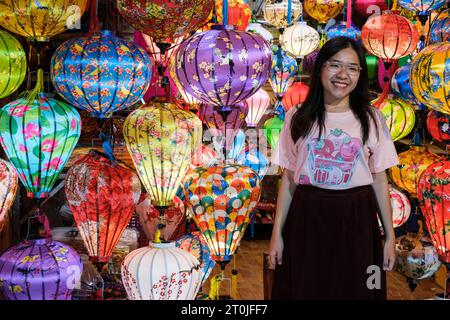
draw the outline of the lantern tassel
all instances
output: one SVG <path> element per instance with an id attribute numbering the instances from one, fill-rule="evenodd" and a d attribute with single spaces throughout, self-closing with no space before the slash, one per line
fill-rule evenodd
<path id="1" fill-rule="evenodd" d="M 211 279 L 210 286 L 209 296 L 211 300 L 218 300 L 219 298 L 219 296 L 220 286 L 223 279 L 223 274 L 222 272 L 218 274 Z"/>
<path id="2" fill-rule="evenodd" d="M 236 267 L 236 257 L 233 257 L 233 265 L 231 281 L 231 293 L 232 299 L 236 300 L 237 298 L 237 279 L 238 271 Z"/>
<path id="3" fill-rule="evenodd" d="M 27 104 L 31 104 L 36 98 L 39 94 L 43 92 L 44 88 L 43 71 L 43 69 L 39 69 L 37 73 L 37 78 L 36 85 L 31 91 L 25 92 L 19 96 L 21 97 L 19 98 L 24 98 L 27 102 Z"/>

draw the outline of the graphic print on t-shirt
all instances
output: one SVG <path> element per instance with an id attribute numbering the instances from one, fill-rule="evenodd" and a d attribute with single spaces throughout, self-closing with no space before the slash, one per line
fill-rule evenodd
<path id="1" fill-rule="evenodd" d="M 332 130 L 325 139 L 312 138 L 308 143 L 308 155 L 311 183 L 315 185 L 346 186 L 350 182 L 357 162 L 361 153 L 362 143 L 360 139 L 352 137 L 341 129 L 337 128 Z"/>

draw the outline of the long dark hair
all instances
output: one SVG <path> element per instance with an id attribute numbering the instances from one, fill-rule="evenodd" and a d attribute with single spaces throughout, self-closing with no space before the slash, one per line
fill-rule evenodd
<path id="1" fill-rule="evenodd" d="M 309 92 L 303 104 L 295 113 L 292 118 L 291 125 L 291 135 L 294 142 L 301 138 L 306 138 L 316 122 L 319 127 L 319 139 L 324 129 L 325 113 L 324 96 L 324 89 L 321 80 L 321 71 L 324 63 L 340 51 L 346 48 L 351 48 L 357 53 L 360 65 L 362 69 L 355 89 L 351 92 L 349 97 L 351 109 L 360 122 L 362 130 L 363 144 L 367 141 L 369 134 L 369 117 L 371 117 L 375 124 L 378 133 L 378 128 L 375 116 L 369 102 L 369 90 L 367 66 L 363 49 L 352 39 L 345 37 L 336 37 L 326 42 L 318 53 L 311 75 L 310 87 Z"/>

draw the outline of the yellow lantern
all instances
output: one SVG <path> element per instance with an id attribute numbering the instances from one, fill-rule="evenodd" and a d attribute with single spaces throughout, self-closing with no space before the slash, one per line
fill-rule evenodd
<path id="1" fill-rule="evenodd" d="M 0 99 L 5 97 L 11 94 L 19 88 L 25 78 L 27 67 L 25 51 L 19 41 L 7 32 L 0 30 Z"/>
<path id="2" fill-rule="evenodd" d="M 391 178 L 396 185 L 402 189 L 408 192 L 411 196 L 416 197 L 418 181 L 421 175 L 429 165 L 441 160 L 441 157 L 428 151 L 426 147 L 422 146 L 410 146 L 409 150 L 403 152 L 398 155 L 399 160 L 399 164 L 389 169 L 389 171 Z"/>
<path id="3" fill-rule="evenodd" d="M 139 176 L 147 191 L 153 200 L 153 205 L 160 207 L 166 207 L 172 205 L 174 197 L 190 165 L 191 160 L 197 147 L 201 145 L 202 129 L 202 123 L 193 113 L 181 109 L 174 103 L 156 101 L 150 103 L 131 113 L 124 122 L 124 136 L 128 150 L 131 155 Z"/>
<path id="4" fill-rule="evenodd" d="M 10 31 L 28 38 L 31 38 L 38 41 L 47 41 L 49 37 L 59 34 L 69 29 L 77 28 L 81 18 L 87 6 L 87 0 L 37 0 L 33 1 L 29 0 L 2 0 L 0 3 L 0 25 Z"/>
<path id="5" fill-rule="evenodd" d="M 383 115 L 386 121 L 386 123 L 390 131 L 393 141 L 397 141 L 403 138 L 409 134 L 414 127 L 415 123 L 415 114 L 414 107 L 409 103 L 403 100 L 397 99 L 387 99 L 376 105 Z"/>
<path id="6" fill-rule="evenodd" d="M 337 16 L 342 10 L 344 6 L 344 0 L 304 0 L 304 7 L 309 16 L 316 20 L 320 23 L 325 23 L 329 20 Z"/>

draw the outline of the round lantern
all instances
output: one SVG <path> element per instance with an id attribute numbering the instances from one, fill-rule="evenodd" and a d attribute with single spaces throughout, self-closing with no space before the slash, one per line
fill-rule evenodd
<path id="1" fill-rule="evenodd" d="M 344 36 L 350 38 L 358 42 L 359 44 L 361 41 L 361 32 L 355 25 L 351 24 L 349 28 L 347 28 L 347 23 L 343 21 L 339 21 L 334 25 L 330 27 L 327 31 L 327 36 L 326 34 L 327 40 L 329 40 L 337 37 Z"/>
<path id="2" fill-rule="evenodd" d="M 189 167 L 192 155 L 201 143 L 202 131 L 201 121 L 192 113 L 181 109 L 174 104 L 162 102 L 153 102 L 131 113 L 127 118 L 124 124 L 124 136 L 128 150 L 131 155 L 140 178 L 154 202 L 153 204 L 160 207 L 170 206 L 183 178 Z"/>
<path id="3" fill-rule="evenodd" d="M 275 27 L 280 28 L 284 28 L 288 27 L 291 23 L 299 18 L 302 13 L 302 5 L 300 0 L 265 0 L 263 10 L 264 18 L 267 22 Z M 289 1 L 291 1 L 291 20 L 290 24 L 288 20 L 289 8 Z"/>
<path id="4" fill-rule="evenodd" d="M 447 0 L 419 0 L 421 1 L 413 0 L 398 0 L 398 4 L 402 7 L 410 11 L 415 12 L 420 16 L 425 16 L 429 15 L 431 11 L 434 11 L 442 7 L 446 4 Z"/>
<path id="5" fill-rule="evenodd" d="M 4 106 L 0 111 L 0 142 L 7 156 L 17 171 L 20 179 L 28 192 L 28 197 L 44 198 L 48 196 L 60 173 L 63 169 L 78 141 L 80 136 L 80 116 L 76 110 L 67 104 L 52 98 L 48 95 L 41 93 L 30 102 L 23 97 Z"/>
<path id="6" fill-rule="evenodd" d="M 181 0 L 177 1 L 161 0 L 117 0 L 117 6 L 118 10 L 121 15 L 133 28 L 150 36 L 158 43 L 173 43 L 176 38 L 187 35 L 196 30 L 207 22 L 214 6 L 214 1 L 194 0 Z"/>
<path id="7" fill-rule="evenodd" d="M 414 109 L 408 102 L 398 99 L 387 99 L 378 104 L 377 107 L 381 112 L 385 119 L 391 135 L 393 141 L 397 141 L 407 136 L 411 132 L 414 127 L 415 123 L 415 113 Z"/>
<path id="8" fill-rule="evenodd" d="M 450 42 L 450 9 L 446 9 L 439 13 L 437 17 L 433 21 L 430 28 L 429 35 L 429 44 L 433 44 L 443 42 Z"/>
<path id="9" fill-rule="evenodd" d="M 302 58 L 308 54 L 314 51 L 319 45 L 320 41 L 320 37 L 318 32 L 313 28 L 307 25 L 307 23 L 303 21 L 297 22 L 293 25 L 285 30 L 280 40 L 283 49 L 294 57 L 297 58 Z"/>
<path id="10" fill-rule="evenodd" d="M 269 161 L 258 148 L 258 145 L 254 148 L 249 149 L 251 150 L 246 150 L 238 155 L 236 162 L 237 164 L 248 167 L 255 171 L 258 175 L 261 181 L 267 173 L 270 165 Z"/>
<path id="11" fill-rule="evenodd" d="M 97 151 L 91 150 L 88 154 L 77 159 L 67 173 L 65 189 L 66 196 L 74 218 L 89 254 L 91 260 L 98 263 L 105 263 L 109 261 L 111 254 L 130 220 L 141 192 L 141 187 L 138 177 L 130 170 L 117 164 L 113 164 L 107 157 Z"/>
<path id="12" fill-rule="evenodd" d="M 409 150 L 403 152 L 398 155 L 399 161 L 398 165 L 390 168 L 389 171 L 391 178 L 397 186 L 406 191 L 412 196 L 416 198 L 417 186 L 421 175 L 429 165 L 433 164 L 441 159 L 439 156 L 427 151 L 426 147 L 420 146 L 410 146 Z"/>
<path id="13" fill-rule="evenodd" d="M 27 240 L 21 242 L 5 251 L 0 258 L 0 291 L 7 300 L 71 300 L 71 294 L 80 281 L 83 265 L 80 256 L 70 247 L 57 241 L 53 241 L 50 237 L 45 239 Z"/>
<path id="14" fill-rule="evenodd" d="M 18 178 L 16 170 L 7 162 L 1 159 L 0 160 L 0 234 L 7 221 L 8 216 L 8 212 L 12 205 L 14 201 L 18 187 Z"/>
<path id="15" fill-rule="evenodd" d="M 0 25 L 10 31 L 19 35 L 39 41 L 48 41 L 49 37 L 59 34 L 67 30 L 76 28 L 86 8 L 88 0 L 41 0 L 37 1 L 21 0 L 11 0 L 7 1 L 0 1 Z"/>
<path id="16" fill-rule="evenodd" d="M 206 31 L 192 36 L 181 44 L 176 55 L 176 66 L 175 71 L 178 79 L 187 92 L 205 103 L 226 109 L 246 99 L 256 92 L 266 81 L 269 75 L 271 63 L 271 51 L 269 45 L 261 36 L 241 31 L 223 29 Z"/>
<path id="17" fill-rule="evenodd" d="M 304 8 L 308 15 L 320 23 L 324 23 L 340 14 L 344 6 L 345 2 L 344 0 L 304 0 Z"/>
<path id="18" fill-rule="evenodd" d="M 260 23 L 254 22 L 250 22 L 252 23 L 249 23 L 246 29 L 247 32 L 255 33 L 258 34 L 264 38 L 267 42 L 271 43 L 273 40 L 273 36 L 271 32 L 263 27 Z"/>
<path id="19" fill-rule="evenodd" d="M 230 164 L 229 165 L 209 167 L 198 167 L 188 173 L 184 181 L 186 196 L 186 203 L 193 213 L 195 222 L 205 238 L 211 252 L 212 259 L 221 263 L 222 269 L 236 251 L 239 243 L 250 221 L 250 214 L 258 203 L 260 195 L 260 180 L 257 174 L 249 167 Z"/>
<path id="20" fill-rule="evenodd" d="M 410 79 L 409 79 L 411 64 L 406 64 L 396 70 L 392 77 L 391 84 L 392 91 L 395 96 L 399 98 L 407 101 L 412 104 L 418 104 L 417 100 L 413 93 L 410 83 Z"/>
<path id="21" fill-rule="evenodd" d="M 284 124 L 284 121 L 282 120 L 277 116 L 274 117 L 269 119 L 265 122 L 263 126 L 264 132 L 265 132 L 271 148 L 273 150 L 275 149 L 278 142 L 279 136 L 279 135 Z"/>
<path id="22" fill-rule="evenodd" d="M 285 51 L 281 48 L 281 44 L 277 47 L 273 47 L 273 51 L 272 66 L 270 72 L 269 81 L 273 91 L 279 99 L 281 98 L 294 81 L 295 77 L 297 73 L 297 65 L 296 60 L 287 55 Z"/>
<path id="23" fill-rule="evenodd" d="M 0 30 L 0 52 L 2 53 L 0 61 L 0 70 L 3 70 L 0 74 L 0 99 L 10 95 L 19 88 L 25 78 L 27 67 L 25 51 L 19 41 L 8 33 L 4 31 Z"/>
<path id="24" fill-rule="evenodd" d="M 242 0 L 228 0 L 228 25 L 234 26 L 236 30 L 245 31 L 249 23 L 252 14 L 251 9 L 249 5 L 246 1 Z M 215 10 L 218 24 L 223 24 L 223 0 L 215 0 Z"/>
<path id="25" fill-rule="evenodd" d="M 151 62 L 149 56 L 142 50 L 132 43 L 113 35 L 111 31 L 102 31 L 91 36 L 79 37 L 71 39 L 59 46 L 52 58 L 51 65 L 52 82 L 57 92 L 67 101 L 77 107 L 89 111 L 94 117 L 106 118 L 110 117 L 111 113 L 132 106 L 143 98 L 151 78 Z"/>
<path id="26" fill-rule="evenodd" d="M 410 82 L 413 93 L 418 101 L 435 110 L 446 114 L 450 114 L 450 101 L 448 93 L 450 90 L 450 82 L 448 78 L 450 73 L 450 43 L 438 43 L 427 47 L 414 57 L 411 64 L 410 77 Z"/>
<path id="27" fill-rule="evenodd" d="M 245 101 L 248 106 L 248 113 L 245 119 L 248 127 L 256 127 L 262 117 L 265 113 L 270 104 L 270 96 L 266 91 L 261 88 L 254 94 L 249 98 L 245 100 Z"/>
<path id="28" fill-rule="evenodd" d="M 427 123 L 426 121 L 428 132 L 431 134 L 432 138 L 440 142 L 450 142 L 450 116 L 440 113 L 436 111 L 429 111 L 427 118 Z"/>
<path id="29" fill-rule="evenodd" d="M 406 56 L 416 49 L 419 38 L 417 29 L 411 21 L 404 17 L 390 12 L 391 11 L 385 11 L 380 15 L 375 15 L 369 18 L 364 25 L 361 32 L 362 42 L 365 48 L 372 54 L 389 62 L 390 61 Z"/>
<path id="30" fill-rule="evenodd" d="M 202 279 L 202 274 L 199 261 L 190 253 L 177 247 L 175 242 L 169 243 L 152 243 L 147 247 L 142 248 L 135 250 L 128 254 L 122 264 L 122 281 L 130 300 L 194 300 L 200 287 Z"/>
<path id="31" fill-rule="evenodd" d="M 409 218 L 411 211 L 411 206 L 409 201 L 406 195 L 397 189 L 390 185 L 389 187 L 390 201 L 393 212 L 393 225 L 395 229 L 401 226 L 406 223 Z"/>
<path id="32" fill-rule="evenodd" d="M 308 94 L 309 90 L 309 86 L 302 82 L 294 82 L 287 90 L 283 97 L 282 101 L 284 109 L 286 112 L 288 111 L 295 106 L 302 104 L 305 100 Z"/>
<path id="33" fill-rule="evenodd" d="M 355 10 L 362 16 L 364 17 L 368 17 L 373 15 L 374 14 L 380 14 L 382 10 L 383 11 L 388 9 L 387 4 L 385 0 L 355 0 L 354 5 Z"/>

